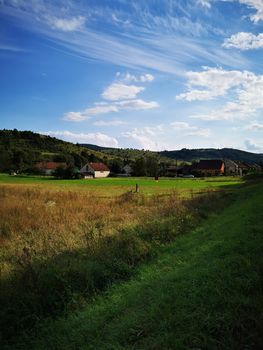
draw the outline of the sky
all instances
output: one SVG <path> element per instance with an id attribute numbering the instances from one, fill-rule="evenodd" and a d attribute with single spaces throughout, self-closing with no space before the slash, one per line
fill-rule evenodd
<path id="1" fill-rule="evenodd" d="M 102 146 L 156 150 L 174 150 L 184 148 L 217 148 L 230 147 L 258 153 L 263 151 L 263 0 L 0 0 L 0 129 L 30 130 L 73 142 L 96 144 Z"/>

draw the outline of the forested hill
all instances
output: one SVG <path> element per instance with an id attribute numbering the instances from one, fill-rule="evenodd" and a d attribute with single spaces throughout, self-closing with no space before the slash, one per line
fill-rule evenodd
<path id="1" fill-rule="evenodd" d="M 82 144 L 82 146 L 91 149 L 103 152 L 109 154 L 125 158 L 135 158 L 139 156 L 143 156 L 148 154 L 157 155 L 162 157 L 180 161 L 188 162 L 197 161 L 201 159 L 226 159 L 237 160 L 250 163 L 259 163 L 263 162 L 263 154 L 258 154 L 239 150 L 230 148 L 216 149 L 186 149 L 170 151 L 152 152 L 143 150 L 131 149 L 112 148 L 104 147 L 99 146 L 90 144 Z"/>
<path id="2" fill-rule="evenodd" d="M 63 141 L 56 138 L 36 133 L 30 131 L 6 130 L 0 130 L 0 171 L 8 171 L 13 170 L 26 171 L 34 168 L 34 164 L 39 161 L 46 161 L 65 162 L 79 167 L 84 163 L 88 161 L 102 161 L 107 162 L 115 157 L 97 151 L 88 149 L 72 143 Z"/>
<path id="3" fill-rule="evenodd" d="M 255 162 L 256 163 L 263 162 L 263 154 L 258 154 L 239 150 L 230 148 L 216 149 L 210 148 L 212 149 L 184 149 L 176 151 L 164 151 L 160 152 L 161 155 L 172 159 L 176 159 L 186 161 L 191 161 L 203 159 L 228 159 L 241 161 L 251 163 Z"/>

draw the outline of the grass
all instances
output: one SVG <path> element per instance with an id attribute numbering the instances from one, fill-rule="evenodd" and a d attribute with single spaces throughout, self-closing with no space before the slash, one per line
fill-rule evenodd
<path id="1" fill-rule="evenodd" d="M 259 183 L 245 187 L 235 194 L 235 200 L 219 214 L 210 216 L 207 221 L 187 235 L 179 235 L 175 242 L 159 246 L 159 254 L 140 268 L 136 276 L 129 281 L 112 287 L 108 293 L 97 298 L 81 311 L 74 312 L 68 317 L 63 317 L 55 321 L 49 320 L 42 326 L 36 338 L 26 338 L 16 347 L 20 349 L 63 349 L 67 350 L 80 349 L 148 350 L 189 349 L 222 349 L 226 350 L 239 349 L 263 349 L 263 295 L 262 291 L 263 265 L 262 249 L 263 245 L 262 229 L 263 225 L 263 184 Z"/>
<path id="2" fill-rule="evenodd" d="M 96 179 L 74 180 L 57 180 L 52 177 L 30 176 L 24 175 L 16 176 L 12 176 L 5 174 L 0 174 L 0 184 L 11 184 L 35 186 L 58 190 L 74 190 L 72 189 L 87 191 L 91 191 L 97 195 L 105 197 L 117 196 L 126 192 L 135 190 L 135 185 L 138 184 L 142 193 L 147 194 L 153 194 L 168 193 L 173 190 L 177 191 L 177 190 L 186 195 L 190 192 L 196 192 L 211 189 L 219 189 L 223 187 L 231 187 L 242 183 L 242 180 L 238 177 L 222 177 L 197 179 L 167 178 L 162 178 L 158 181 L 156 181 L 152 178 L 108 178 Z"/>

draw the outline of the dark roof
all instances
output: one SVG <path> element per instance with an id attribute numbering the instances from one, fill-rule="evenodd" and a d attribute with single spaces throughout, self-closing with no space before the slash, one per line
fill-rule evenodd
<path id="1" fill-rule="evenodd" d="M 89 163 L 90 167 L 95 171 L 110 171 L 108 167 L 103 163 Z"/>
<path id="2" fill-rule="evenodd" d="M 66 167 L 66 163 L 58 162 L 39 162 L 37 163 L 36 163 L 35 167 L 41 170 L 54 170 L 61 166 Z"/>
<path id="3" fill-rule="evenodd" d="M 245 170 L 247 170 L 251 168 L 251 167 L 252 166 L 247 163 L 239 161 L 235 161 L 239 168 Z"/>
<path id="4" fill-rule="evenodd" d="M 200 160 L 200 161 L 196 166 L 197 169 L 202 170 L 220 170 L 222 168 L 223 162 L 222 160 Z"/>

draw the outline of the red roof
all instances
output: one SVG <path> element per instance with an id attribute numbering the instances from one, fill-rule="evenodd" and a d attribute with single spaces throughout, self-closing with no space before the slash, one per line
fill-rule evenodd
<path id="1" fill-rule="evenodd" d="M 202 170 L 221 170 L 221 169 L 223 165 L 223 161 L 221 160 L 200 160 L 200 161 L 197 165 L 197 169 Z"/>
<path id="2" fill-rule="evenodd" d="M 89 163 L 90 167 L 95 171 L 110 171 L 108 167 L 103 163 Z"/>
<path id="3" fill-rule="evenodd" d="M 41 170 L 54 170 L 61 166 L 66 166 L 66 163 L 58 162 L 38 162 L 40 163 L 36 163 L 35 167 Z"/>

